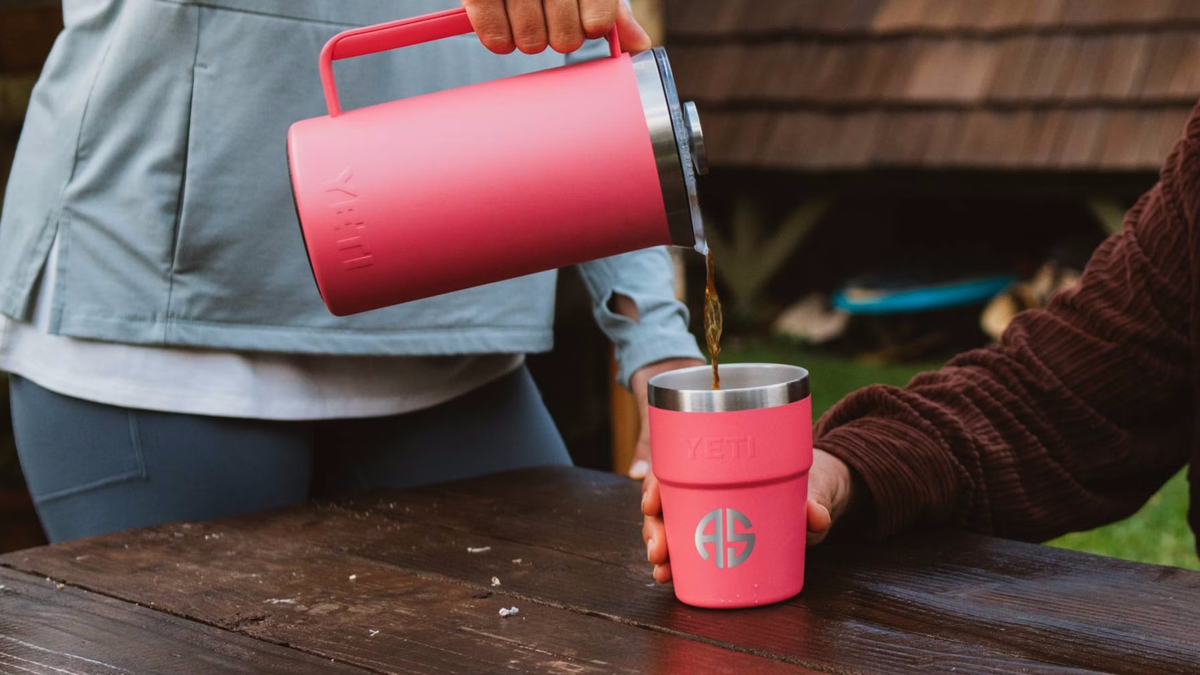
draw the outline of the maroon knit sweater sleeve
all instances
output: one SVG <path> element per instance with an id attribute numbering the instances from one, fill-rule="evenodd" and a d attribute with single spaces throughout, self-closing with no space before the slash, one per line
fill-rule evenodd
<path id="1" fill-rule="evenodd" d="M 937 371 L 918 375 L 905 389 L 871 387 L 849 396 L 821 420 L 815 445 L 842 459 L 858 473 L 872 498 L 880 534 L 886 536 L 908 528 L 949 522 L 981 532 L 1035 541 L 1112 521 L 1133 513 L 1174 473 L 1187 463 L 1193 440 L 1192 318 L 1196 269 L 1196 238 L 1200 208 L 1200 120 L 1194 111 L 1186 132 L 1166 162 L 1158 184 L 1127 214 L 1123 231 L 1107 240 L 1093 256 L 1077 289 L 1058 294 L 1045 310 L 1025 312 L 1017 317 L 996 346 L 961 354 Z"/>

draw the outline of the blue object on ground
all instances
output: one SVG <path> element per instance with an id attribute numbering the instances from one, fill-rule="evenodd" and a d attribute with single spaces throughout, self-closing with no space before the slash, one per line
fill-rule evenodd
<path id="1" fill-rule="evenodd" d="M 946 309 L 985 303 L 1017 280 L 1013 275 L 996 275 L 932 285 L 883 288 L 866 290 L 860 286 L 858 292 L 851 291 L 849 285 L 834 294 L 833 303 L 836 308 L 858 315 L 878 315 L 910 313 Z"/>

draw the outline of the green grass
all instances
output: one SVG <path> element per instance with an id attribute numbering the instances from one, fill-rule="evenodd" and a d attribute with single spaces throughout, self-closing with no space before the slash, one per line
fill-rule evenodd
<path id="1" fill-rule="evenodd" d="M 729 344 L 723 347 L 721 358 L 722 363 L 749 362 L 783 363 L 801 366 L 809 371 L 812 391 L 814 421 L 849 393 L 866 386 L 879 383 L 903 386 L 917 373 L 939 367 L 941 362 L 893 364 L 882 365 L 857 361 L 792 344 L 783 340 L 756 340 Z"/>
<path id="2" fill-rule="evenodd" d="M 1127 519 L 1089 531 L 1069 534 L 1047 543 L 1053 546 L 1131 560 L 1200 570 L 1200 561 L 1197 557 L 1194 536 L 1186 522 L 1188 486 L 1184 472 L 1180 472 L 1165 485 L 1139 512 Z"/>
<path id="3" fill-rule="evenodd" d="M 1131 560 L 1200 570 L 1193 537 L 1186 522 L 1188 491 L 1185 475 L 1176 476 L 1137 513 L 1128 519 L 1086 532 L 1069 534 L 1047 543 L 1053 546 Z M 938 367 L 936 362 L 882 365 L 861 362 L 827 354 L 780 340 L 754 340 L 742 342 L 729 341 L 721 356 L 723 362 L 773 362 L 799 365 L 809 369 L 813 394 L 813 414 L 816 419 L 844 396 L 861 387 L 877 383 L 903 386 L 917 373 Z"/>

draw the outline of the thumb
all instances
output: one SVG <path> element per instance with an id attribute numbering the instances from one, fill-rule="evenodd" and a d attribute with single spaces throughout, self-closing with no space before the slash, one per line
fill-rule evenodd
<path id="1" fill-rule="evenodd" d="M 629 8 L 623 0 L 619 0 L 618 15 L 616 25 L 621 44 L 622 52 L 637 53 L 645 51 L 652 47 L 652 40 L 643 27 L 639 24 Z"/>
<path id="2" fill-rule="evenodd" d="M 808 521 L 808 541 L 810 545 L 819 543 L 826 538 L 836 518 L 845 508 L 849 496 L 850 478 L 848 469 L 843 462 L 816 448 L 812 467 L 809 474 L 809 494 L 806 509 Z"/>
<path id="3" fill-rule="evenodd" d="M 809 545 L 818 544 L 826 538 L 833 523 L 831 500 L 826 490 L 816 489 L 812 486 L 812 474 L 810 474 L 810 488 L 808 500 L 806 505 L 807 525 L 807 541 Z"/>
<path id="4" fill-rule="evenodd" d="M 639 437 L 636 447 L 633 461 L 629 471 L 629 477 L 638 480 L 643 479 L 650 474 L 651 468 L 651 445 L 648 430 L 643 426 L 643 430 Z"/>

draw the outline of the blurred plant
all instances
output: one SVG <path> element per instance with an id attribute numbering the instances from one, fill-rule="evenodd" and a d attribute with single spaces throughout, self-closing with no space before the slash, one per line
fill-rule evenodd
<path id="1" fill-rule="evenodd" d="M 758 202 L 749 198 L 741 198 L 734 205 L 729 240 L 715 227 L 709 228 L 706 234 L 716 256 L 718 277 L 729 291 L 733 311 L 742 316 L 750 316 L 761 303 L 764 290 L 772 279 L 790 259 L 798 247 L 828 211 L 829 203 L 825 201 L 813 201 L 799 205 L 775 228 L 768 232 Z"/>

